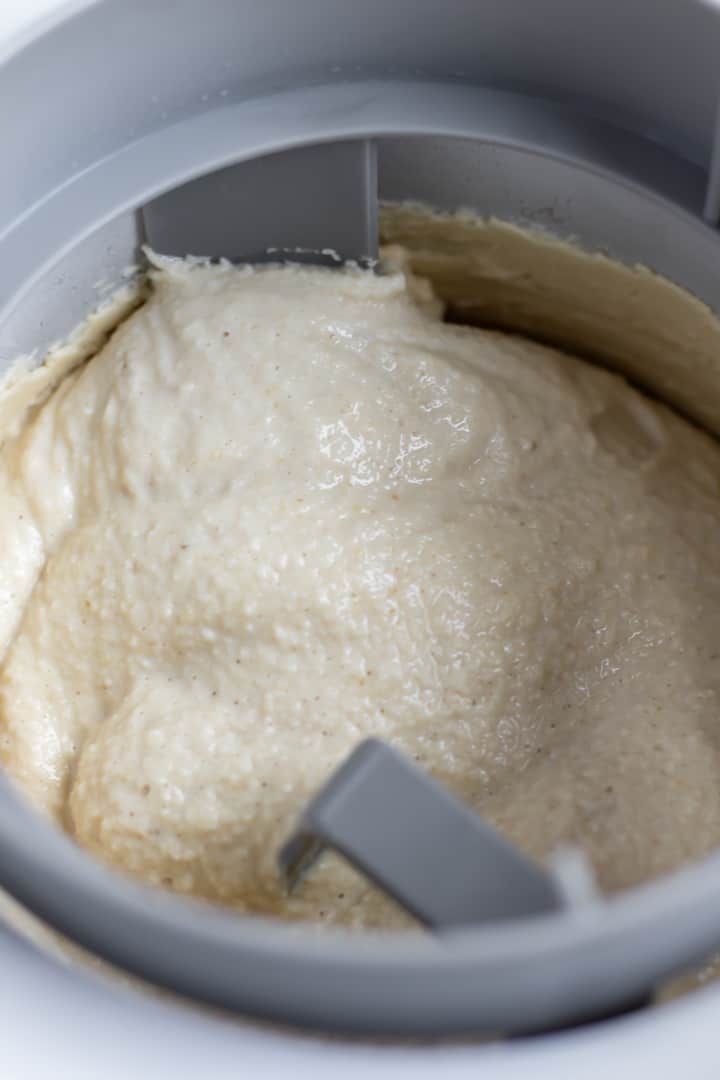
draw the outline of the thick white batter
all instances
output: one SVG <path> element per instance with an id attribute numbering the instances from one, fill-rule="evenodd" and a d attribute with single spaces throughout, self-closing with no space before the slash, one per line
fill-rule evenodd
<path id="1" fill-rule="evenodd" d="M 252 271 L 171 264 L 154 273 L 151 299 L 123 323 L 97 357 L 64 378 L 0 451 L 0 652 L 2 656 L 1 759 L 32 799 L 103 860 L 152 882 L 248 909 L 364 925 L 398 925 L 405 917 L 340 863 L 329 858 L 288 903 L 276 881 L 275 852 L 305 800 L 358 741 L 369 733 L 390 739 L 539 858 L 565 840 L 584 846 L 605 889 L 632 884 L 705 852 L 720 841 L 720 449 L 711 439 L 604 371 L 518 337 L 445 324 L 429 287 L 407 276 L 285 268 Z"/>

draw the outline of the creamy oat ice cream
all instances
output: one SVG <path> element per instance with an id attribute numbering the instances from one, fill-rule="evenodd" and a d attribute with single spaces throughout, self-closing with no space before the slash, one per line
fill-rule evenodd
<path id="1" fill-rule="evenodd" d="M 406 752 L 532 855 L 542 859 L 561 842 L 581 845 L 606 891 L 632 885 L 701 855 L 720 841 L 720 448 L 708 434 L 600 367 L 518 335 L 442 321 L 451 289 L 443 260 L 427 268 L 444 300 L 396 249 L 386 273 L 290 267 L 242 268 L 156 260 L 147 294 L 88 361 L 67 350 L 7 388 L 0 404 L 0 535 L 1 761 L 31 800 L 104 862 L 151 883 L 251 911 L 359 926 L 401 926 L 407 917 L 337 859 L 329 858 L 292 898 L 284 896 L 276 871 L 276 851 L 308 797 L 362 738 L 377 734 Z"/>

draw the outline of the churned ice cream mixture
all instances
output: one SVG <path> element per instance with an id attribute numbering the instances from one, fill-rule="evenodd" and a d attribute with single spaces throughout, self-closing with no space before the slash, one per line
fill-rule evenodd
<path id="1" fill-rule="evenodd" d="M 444 322 L 441 301 L 401 260 L 388 273 L 291 267 L 244 269 L 159 260 L 146 302 L 122 322 L 103 347 L 8 425 L 0 454 L 0 756 L 27 795 L 99 859 L 148 882 L 250 911 L 360 926 L 400 926 L 407 918 L 338 859 L 329 857 L 290 899 L 284 894 L 276 869 L 276 852 L 308 798 L 364 736 L 379 735 L 404 751 L 533 856 L 544 857 L 562 842 L 584 848 L 605 891 L 632 885 L 706 852 L 720 841 L 720 448 L 709 436 L 605 370 L 519 336 Z"/>

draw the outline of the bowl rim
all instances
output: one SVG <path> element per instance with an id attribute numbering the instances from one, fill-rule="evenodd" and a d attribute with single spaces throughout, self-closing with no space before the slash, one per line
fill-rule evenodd
<path id="1" fill-rule="evenodd" d="M 321 1029 L 376 1034 L 458 1034 L 507 1030 L 510 1015 L 518 1031 L 534 1030 L 609 1011 L 644 994 L 657 980 L 675 975 L 720 944 L 720 852 L 668 876 L 574 910 L 430 937 L 422 934 L 324 930 L 248 916 L 137 883 L 105 867 L 32 808 L 7 776 L 0 775 L 0 863 L 3 887 L 28 910 L 73 941 L 119 967 L 182 994 L 253 1015 Z"/>

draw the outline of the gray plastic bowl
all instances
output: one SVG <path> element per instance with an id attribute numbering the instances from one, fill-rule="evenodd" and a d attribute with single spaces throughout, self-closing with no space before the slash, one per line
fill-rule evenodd
<path id="1" fill-rule="evenodd" d="M 464 206 L 518 221 L 549 223 L 545 211 L 553 205 L 552 229 L 629 263 L 641 262 L 682 284 L 720 312 L 720 157 L 713 158 L 716 105 L 720 91 L 720 11 L 696 0 L 629 0 L 612 6 L 563 0 L 363 0 L 152 0 L 103 0 L 72 5 L 0 54 L 0 145 L 0 366 L 69 332 L 97 302 L 96 282 L 118 283 L 143 239 L 143 206 L 182 183 L 260 155 L 340 139 L 375 140 L 381 197 L 422 199 L 442 208 Z M 609 1013 L 643 997 L 653 986 L 720 948 L 720 854 L 660 882 L 579 911 L 442 937 L 323 934 L 239 916 L 142 888 L 100 867 L 23 803 L 5 778 L 0 778 L 0 883 L 38 916 L 99 955 L 164 987 L 245 1013 L 324 1029 L 414 1035 L 540 1030 Z"/>

